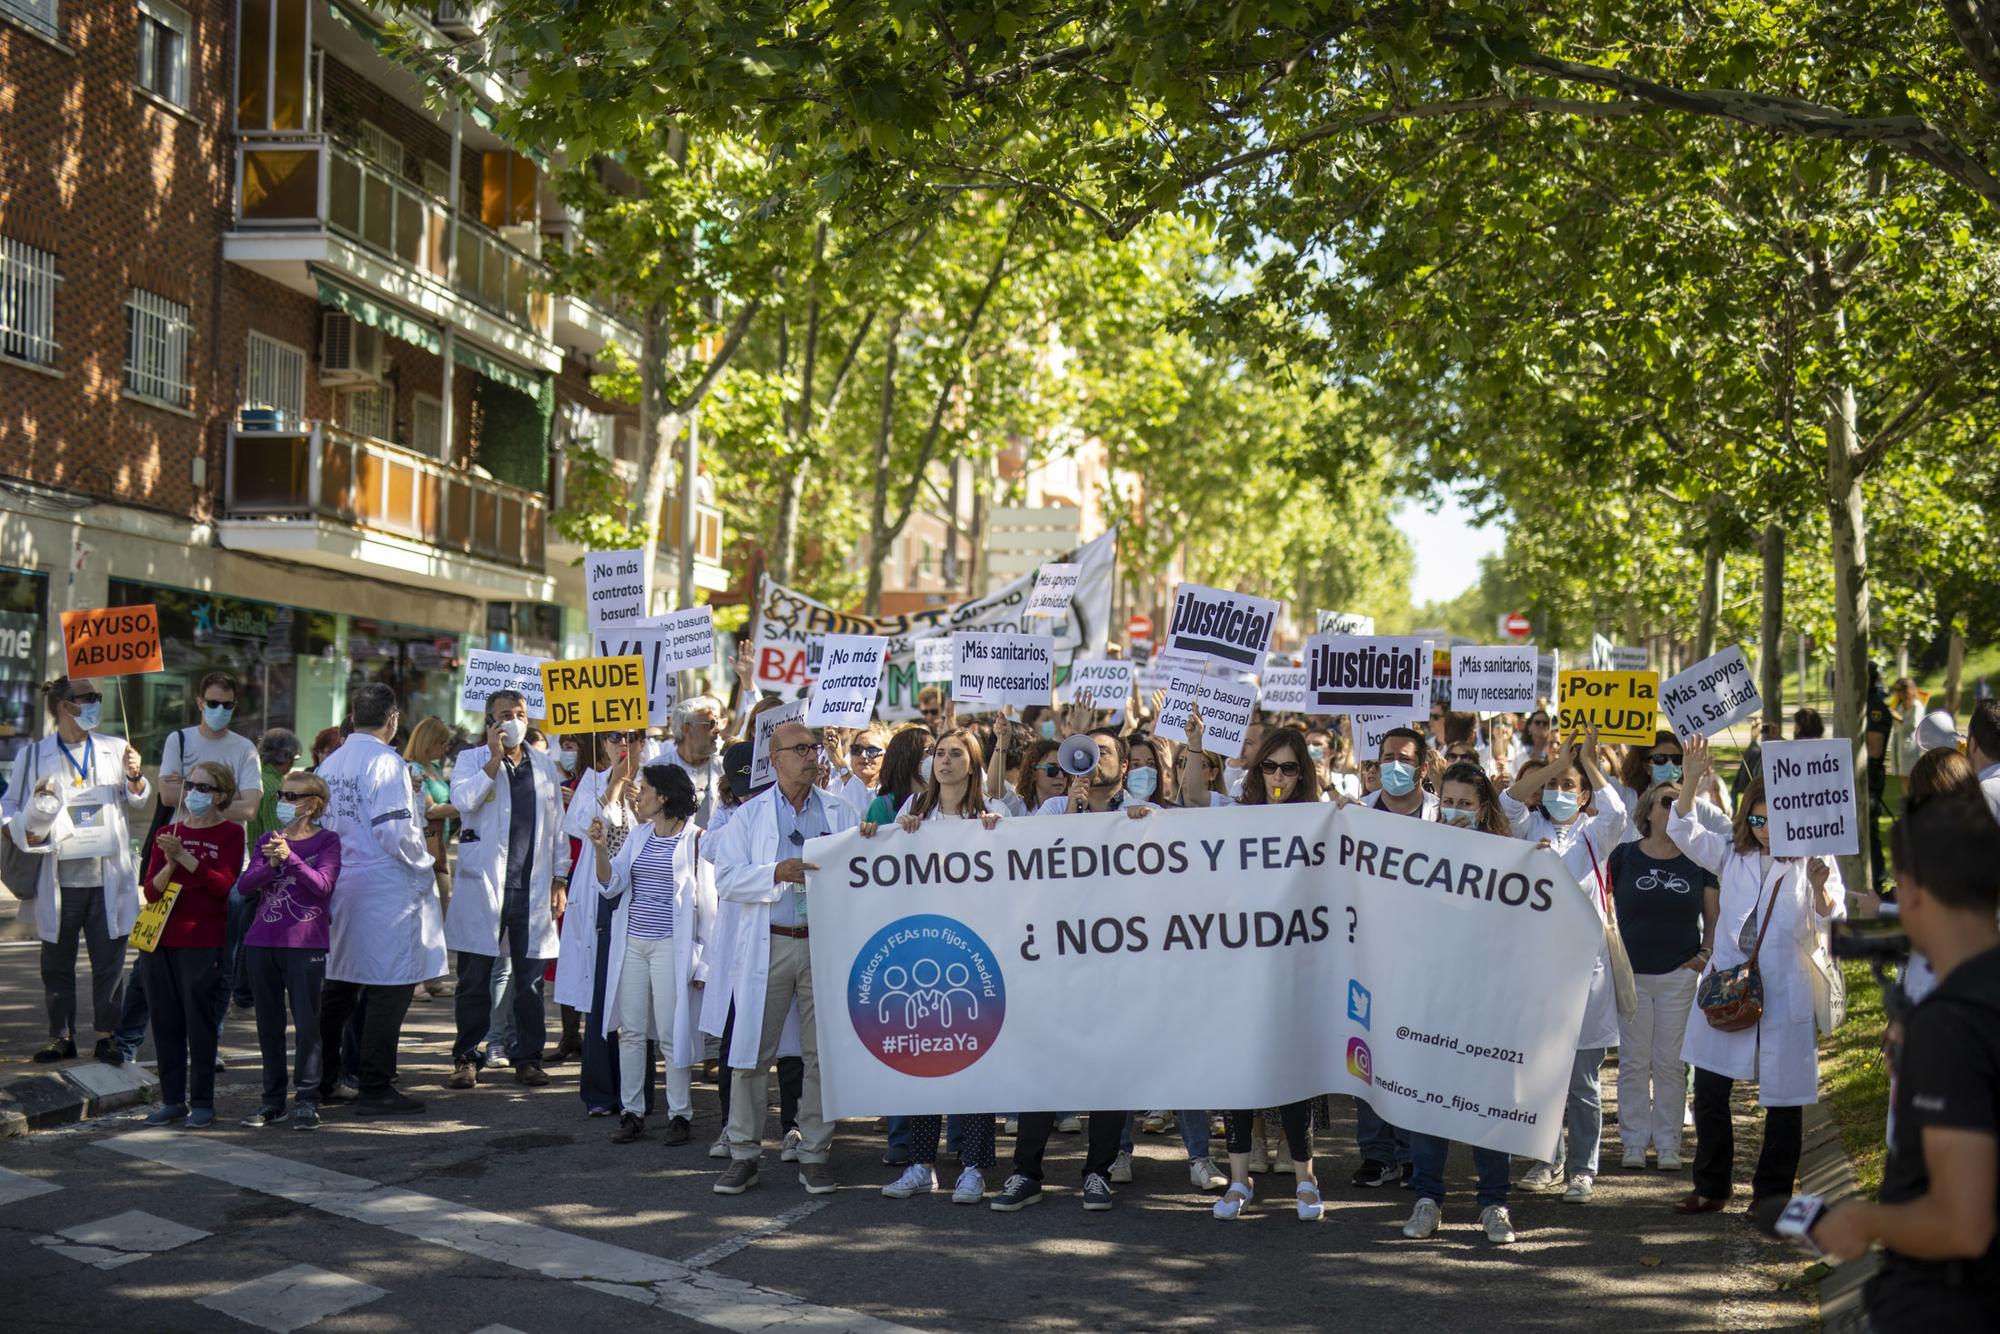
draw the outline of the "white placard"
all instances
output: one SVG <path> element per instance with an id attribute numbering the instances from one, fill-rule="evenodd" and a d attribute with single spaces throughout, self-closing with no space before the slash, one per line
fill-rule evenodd
<path id="1" fill-rule="evenodd" d="M 1613 646 L 1610 656 L 1610 670 L 1623 671 L 1644 671 L 1648 669 L 1648 655 L 1645 647 L 1629 646 Z"/>
<path id="2" fill-rule="evenodd" d="M 1397 728 L 1410 728 L 1421 733 L 1425 722 L 1397 713 L 1355 713 L 1350 716 L 1354 731 L 1357 761 L 1378 758 L 1382 742 L 1389 732 Z"/>
<path id="3" fill-rule="evenodd" d="M 1537 658 L 1535 691 L 1537 700 L 1555 701 L 1557 688 L 1556 684 L 1560 670 L 1560 654 L 1557 649 L 1546 653 L 1538 653 Z"/>
<path id="4" fill-rule="evenodd" d="M 1730 646 L 1662 683 L 1659 701 L 1675 733 L 1684 739 L 1697 734 L 1710 735 L 1762 709 L 1762 702 L 1748 662 L 1740 646 Z"/>
<path id="5" fill-rule="evenodd" d="M 1088 688 L 1092 693 L 1093 707 L 1112 710 L 1110 726 L 1122 725 L 1127 704 L 1132 692 L 1134 679 L 1134 665 L 1130 660 L 1106 658 L 1077 659 L 1072 665 L 1068 677 L 1056 686 L 1058 704 L 1074 704 L 1078 688 Z"/>
<path id="6" fill-rule="evenodd" d="M 1777 857 L 1857 855 L 1860 849 L 1850 740 L 1768 741 L 1763 744 L 1763 769 L 1771 854 Z"/>
<path id="7" fill-rule="evenodd" d="M 961 631 L 952 633 L 953 667 L 951 694 L 955 701 L 987 707 L 1045 705 L 1051 701 L 1055 642 L 1051 636 Z"/>
<path id="8" fill-rule="evenodd" d="M 1203 750 L 1232 759 L 1242 754 L 1244 737 L 1253 715 L 1257 696 L 1255 685 L 1236 681 L 1225 675 L 1200 676 L 1189 672 L 1174 672 L 1168 680 L 1166 698 L 1153 730 L 1157 736 L 1184 743 L 1189 739 L 1185 728 L 1193 708 L 1198 704 L 1203 720 Z"/>
<path id="9" fill-rule="evenodd" d="M 649 583 L 644 568 L 642 550 L 592 551 L 586 554 L 586 591 L 589 625 L 592 629 L 642 620 L 647 616 Z"/>
<path id="10" fill-rule="evenodd" d="M 638 622 L 599 629 L 593 636 L 598 657 L 639 656 L 645 661 L 647 670 L 648 726 L 666 727 L 671 725 L 672 713 L 678 694 L 678 678 L 666 665 L 665 639 L 658 629 Z"/>
<path id="11" fill-rule="evenodd" d="M 1456 645 L 1450 649 L 1452 710 L 1486 713 L 1533 710 L 1535 700 L 1537 653 L 1532 646 L 1490 646 Z"/>
<path id="12" fill-rule="evenodd" d="M 1307 640 L 1306 665 L 1311 712 L 1323 713 L 1392 711 L 1404 715 L 1422 715 L 1428 711 L 1432 660 L 1431 640 L 1415 637 L 1316 635 Z"/>
<path id="13" fill-rule="evenodd" d="M 924 683 L 941 683 L 950 681 L 953 674 L 953 652 L 949 636 L 934 636 L 914 640 L 913 645 L 917 680 Z"/>
<path id="14" fill-rule="evenodd" d="M 787 722 L 802 722 L 807 700 L 802 698 L 786 704 L 766 710 L 755 719 L 750 784 L 753 789 L 767 786 L 775 781 L 769 754 L 770 741 L 777 728 Z"/>
<path id="15" fill-rule="evenodd" d="M 1375 621 L 1372 616 L 1323 610 L 1316 611 L 1316 634 L 1371 636 L 1375 634 Z"/>
<path id="16" fill-rule="evenodd" d="M 1082 576 L 1082 565 L 1074 563 L 1049 563 L 1039 568 L 1035 585 L 1023 615 L 1030 617 L 1067 617 L 1072 598 Z"/>
<path id="17" fill-rule="evenodd" d="M 1281 603 L 1260 597 L 1185 583 L 1178 587 L 1165 643 L 1168 650 L 1239 671 L 1258 672 L 1268 651 Z"/>
<path id="18" fill-rule="evenodd" d="M 507 689 L 523 695 L 530 719 L 541 719 L 546 715 L 540 668 L 543 658 L 473 648 L 466 655 L 460 705 L 461 711 L 483 714 L 487 697 L 496 690 Z"/>
<path id="19" fill-rule="evenodd" d="M 1261 681 L 1261 707 L 1268 712 L 1312 712 L 1309 707 L 1308 672 L 1305 667 L 1272 667 L 1266 669 Z"/>
<path id="20" fill-rule="evenodd" d="M 716 662 L 713 611 L 709 605 L 704 604 L 640 620 L 637 625 L 659 635 L 662 643 L 662 664 L 667 671 L 675 673 L 709 667 Z"/>
<path id="21" fill-rule="evenodd" d="M 811 727 L 829 726 L 855 728 L 865 727 L 872 716 L 889 645 L 888 637 L 864 635 L 830 635 L 823 637 L 823 664 L 809 692 L 804 722 Z"/>

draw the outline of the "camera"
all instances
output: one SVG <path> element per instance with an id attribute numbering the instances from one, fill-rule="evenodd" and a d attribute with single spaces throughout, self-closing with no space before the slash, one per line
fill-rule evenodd
<path id="1" fill-rule="evenodd" d="M 1835 959 L 1862 959 L 1867 961 L 1881 992 L 1885 1016 L 1893 1022 L 1901 1018 L 1909 1005 L 1895 970 L 1907 967 L 1911 956 L 1911 943 L 1900 923 L 1898 910 L 1893 903 L 1883 903 L 1878 918 L 1841 922 L 1832 933 L 1831 950 Z"/>

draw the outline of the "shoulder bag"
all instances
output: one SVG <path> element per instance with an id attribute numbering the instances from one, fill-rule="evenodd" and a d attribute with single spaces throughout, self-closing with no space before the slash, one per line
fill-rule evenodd
<path id="1" fill-rule="evenodd" d="M 19 847 L 11 836 L 0 835 L 0 882 L 17 900 L 27 903 L 38 895 L 41 872 L 45 858 L 43 854 L 31 853 Z M 25 820 L 28 803 L 33 797 L 39 777 L 38 755 L 40 742 L 36 741 L 26 747 L 16 768 L 15 794 L 18 798 L 19 817 Z M 28 776 L 22 777 L 22 770 L 30 771 Z"/>
<path id="2" fill-rule="evenodd" d="M 1775 909 L 1777 892 L 1775 886 L 1749 958 L 1745 962 L 1726 969 L 1714 969 L 1703 975 L 1698 985 L 1696 1001 L 1711 1027 L 1723 1032 L 1735 1032 L 1754 1027 L 1760 1022 L 1764 1004 L 1764 992 L 1758 961 L 1762 943 Z"/>
<path id="3" fill-rule="evenodd" d="M 1623 1021 L 1630 1023 L 1636 1014 L 1638 1001 L 1635 975 L 1622 939 L 1607 879 L 1599 864 L 1587 833 L 1583 840 L 1591 858 L 1603 912 L 1605 938 L 1612 977 L 1617 1012 Z"/>

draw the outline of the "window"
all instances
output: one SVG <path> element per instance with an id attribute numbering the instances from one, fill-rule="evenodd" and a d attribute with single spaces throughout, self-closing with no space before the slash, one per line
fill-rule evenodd
<path id="1" fill-rule="evenodd" d="M 410 447 L 433 458 L 442 458 L 442 403 L 437 397 L 421 393 L 414 398 Z"/>
<path id="2" fill-rule="evenodd" d="M 55 366 L 58 348 L 54 325 L 54 295 L 59 281 L 54 254 L 5 237 L 0 237 L 0 355 L 41 366 Z"/>
<path id="3" fill-rule="evenodd" d="M 0 0 L 0 11 L 24 21 L 28 25 L 52 38 L 58 38 L 57 0 Z"/>
<path id="4" fill-rule="evenodd" d="M 125 388 L 129 393 L 174 407 L 185 408 L 191 405 L 191 386 L 188 369 L 188 353 L 192 330 L 187 306 L 134 287 L 126 305 L 128 337 L 125 365 Z"/>
<path id="5" fill-rule="evenodd" d="M 312 21 L 308 0 L 239 0 L 237 31 L 237 128 L 247 131 L 297 131 L 307 129 L 312 103 L 311 73 Z"/>
<path id="6" fill-rule="evenodd" d="M 393 425 L 390 395 L 383 387 L 345 391 L 339 398 L 341 425 L 353 433 L 393 443 Z"/>
<path id="7" fill-rule="evenodd" d="M 359 126 L 356 145 L 363 157 L 393 174 L 401 176 L 404 170 L 404 152 L 402 144 L 386 130 L 372 122 L 362 121 Z"/>
<path id="8" fill-rule="evenodd" d="M 447 166 L 425 158 L 420 164 L 421 182 L 425 190 L 440 200 L 450 203 L 455 203 L 450 196 L 450 172 Z"/>
<path id="9" fill-rule="evenodd" d="M 278 425 L 281 429 L 298 429 L 304 416 L 305 353 L 299 349 L 253 331 L 249 336 L 244 407 L 275 410 L 279 414 Z"/>
<path id="10" fill-rule="evenodd" d="M 186 12 L 165 0 L 139 0 L 139 61 L 138 82 L 141 87 L 177 106 L 186 107 L 189 103 L 190 20 Z"/>

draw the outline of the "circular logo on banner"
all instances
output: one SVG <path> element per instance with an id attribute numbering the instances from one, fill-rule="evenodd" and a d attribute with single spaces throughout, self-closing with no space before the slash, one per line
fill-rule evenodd
<path id="1" fill-rule="evenodd" d="M 901 1073 L 923 1077 L 947 1076 L 968 1068 L 990 1050 L 1002 1029 L 1006 995 L 999 965 L 983 940 L 962 923 L 942 915 L 915 915 L 888 924 L 865 944 L 851 969 L 847 995 L 849 1012 L 859 1040 L 884 1064 Z"/>

